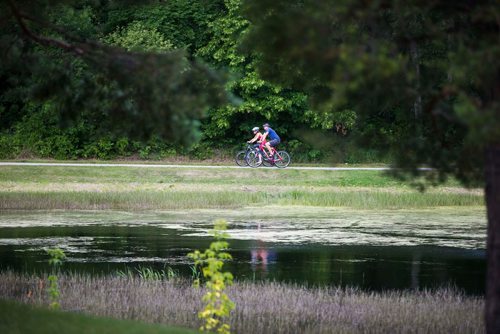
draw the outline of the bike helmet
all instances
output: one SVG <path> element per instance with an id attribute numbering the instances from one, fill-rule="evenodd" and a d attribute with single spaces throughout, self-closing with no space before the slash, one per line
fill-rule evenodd
<path id="1" fill-rule="evenodd" d="M 262 126 L 265 127 L 270 127 L 269 123 L 266 123 Z"/>
<path id="2" fill-rule="evenodd" d="M 259 127 L 254 127 L 252 130 L 252 132 L 259 131 Z"/>

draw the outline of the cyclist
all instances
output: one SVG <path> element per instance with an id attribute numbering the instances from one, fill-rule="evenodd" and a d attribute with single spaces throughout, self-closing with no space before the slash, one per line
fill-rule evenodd
<path id="1" fill-rule="evenodd" d="M 250 140 L 246 142 L 250 144 L 257 142 L 260 143 L 264 141 L 265 142 L 264 136 L 263 134 L 259 132 L 259 127 L 254 127 L 252 130 L 253 134 L 254 132 L 254 137 Z M 253 147 L 256 148 L 260 145 L 258 144 L 254 144 Z"/>
<path id="2" fill-rule="evenodd" d="M 269 153 L 269 156 L 272 157 L 272 148 L 270 147 L 275 147 L 281 142 L 280 138 L 276 132 L 272 129 L 268 123 L 265 123 L 263 126 L 265 132 L 263 136 L 263 140 L 266 140 L 269 136 L 269 140 L 265 143 L 265 147 L 266 147 Z"/>

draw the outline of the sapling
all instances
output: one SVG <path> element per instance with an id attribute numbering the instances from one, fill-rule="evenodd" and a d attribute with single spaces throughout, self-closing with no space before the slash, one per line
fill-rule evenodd
<path id="1" fill-rule="evenodd" d="M 232 259 L 231 255 L 226 251 L 229 245 L 225 240 L 229 235 L 225 232 L 228 224 L 223 220 L 217 220 L 214 224 L 214 228 L 211 232 L 216 241 L 212 242 L 209 248 L 202 253 L 197 250 L 187 255 L 195 261 L 195 267 L 201 267 L 202 274 L 206 281 L 207 292 L 202 299 L 205 304 L 204 308 L 198 313 L 199 318 L 204 322 L 200 330 L 206 332 L 215 332 L 221 334 L 230 334 L 230 327 L 227 321 L 231 312 L 235 308 L 235 304 L 230 299 L 224 291 L 227 286 L 232 285 L 233 281 L 233 275 L 229 272 L 222 272 L 224 261 Z M 200 286 L 200 280 L 198 277 L 195 281 L 195 286 Z"/>
<path id="2" fill-rule="evenodd" d="M 58 280 L 57 275 L 59 268 L 63 261 L 66 257 L 65 253 L 59 248 L 49 249 L 48 248 L 47 252 L 49 256 L 49 264 L 52 268 L 52 274 L 48 276 L 49 285 L 48 290 L 49 299 L 50 301 L 49 308 L 54 309 L 59 309 L 60 307 L 59 301 L 60 293 L 58 285 Z"/>

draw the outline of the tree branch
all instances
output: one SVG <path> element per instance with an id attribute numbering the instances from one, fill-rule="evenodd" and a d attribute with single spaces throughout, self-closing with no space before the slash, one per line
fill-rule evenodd
<path id="1" fill-rule="evenodd" d="M 81 57 L 85 52 L 81 47 L 71 44 L 65 41 L 46 37 L 38 35 L 31 31 L 26 24 L 25 19 L 30 19 L 22 14 L 19 10 L 15 5 L 12 0 L 7 0 L 8 4 L 11 9 L 12 13 L 24 34 L 29 38 L 38 43 L 42 45 L 48 46 L 52 46 L 57 47 L 76 54 Z"/>

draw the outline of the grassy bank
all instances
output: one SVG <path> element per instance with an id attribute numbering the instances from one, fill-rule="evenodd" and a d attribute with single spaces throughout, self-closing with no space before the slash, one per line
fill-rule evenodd
<path id="1" fill-rule="evenodd" d="M 483 204 L 483 200 L 481 196 L 466 194 L 449 194 L 393 193 L 357 191 L 347 192 L 324 192 L 318 193 L 303 191 L 296 191 L 280 192 L 276 194 L 264 193 L 250 193 L 234 191 L 201 192 L 112 192 L 104 193 L 82 192 L 6 192 L 0 193 L 0 209 L 8 210 L 27 209 L 33 210 L 56 209 L 82 210 L 89 209 L 108 209 L 131 210 L 158 209 L 171 210 L 201 208 L 230 208 L 271 203 L 277 205 L 294 205 L 324 207 L 347 207 L 357 209 L 380 209 L 423 208 L 443 206 L 479 206 Z"/>
<path id="2" fill-rule="evenodd" d="M 351 289 L 329 288 L 308 288 L 301 286 L 265 282 L 261 283 L 237 283 L 229 290 L 229 294 L 236 304 L 236 309 L 232 315 L 231 325 L 235 333 L 355 333 L 359 332 L 390 333 L 428 332 L 443 333 L 480 333 L 484 331 L 482 311 L 485 304 L 481 298 L 466 296 L 452 289 L 444 289 L 433 291 L 413 291 L 374 293 Z M 203 290 L 193 289 L 188 281 L 144 280 L 134 277 L 123 278 L 113 276 L 101 277 L 71 275 L 60 277 L 61 297 L 62 308 L 102 316 L 158 323 L 165 323 L 182 327 L 197 328 L 199 323 L 195 312 L 201 308 L 201 297 Z M 46 282 L 45 278 L 22 276 L 12 273 L 0 273 L 0 296 L 31 304 L 47 304 Z"/>
<path id="3" fill-rule="evenodd" d="M 31 306 L 15 303 L 10 301 L 0 300 L 0 332 L 5 333 L 22 333 L 27 334 L 34 333 L 41 334 L 66 333 L 70 334 L 109 333 L 138 334 L 141 333 L 156 334 L 193 334 L 198 332 L 191 330 L 178 328 L 162 325 L 156 325 L 127 320 L 121 320 L 57 311 L 52 311 L 45 308 Z"/>
<path id="4" fill-rule="evenodd" d="M 154 169 L 115 167 L 102 168 L 94 167 L 66 167 L 0 166 L 0 209 L 109 209 L 132 210 L 155 209 L 229 208 L 266 204 L 332 207 L 345 207 L 359 209 L 386 209 L 423 208 L 445 206 L 482 206 L 484 202 L 481 189 L 465 190 L 454 181 L 422 193 L 399 181 L 391 178 L 378 171 L 334 171 L 255 169 L 198 169 L 176 168 Z"/>

